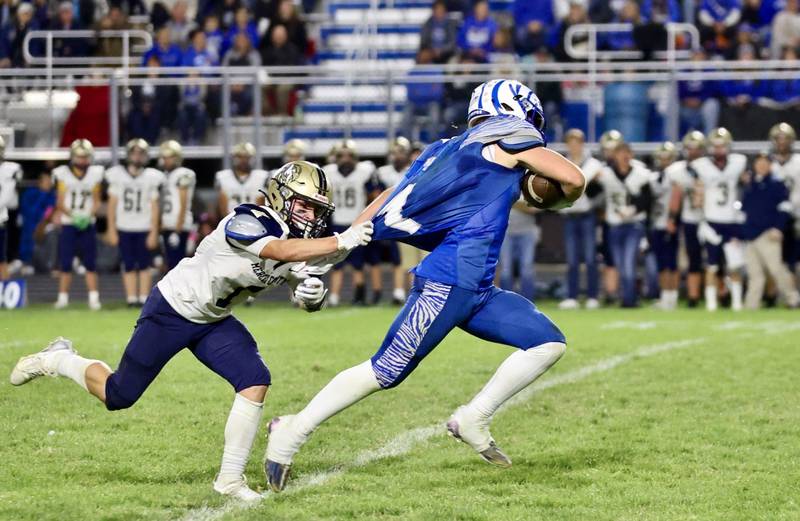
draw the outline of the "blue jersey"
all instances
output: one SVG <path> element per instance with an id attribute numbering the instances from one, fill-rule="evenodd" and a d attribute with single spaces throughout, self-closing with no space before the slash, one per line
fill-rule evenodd
<path id="1" fill-rule="evenodd" d="M 500 249 L 508 223 L 510 209 L 519 197 L 523 168 L 510 169 L 485 159 L 482 152 L 486 145 L 495 143 L 510 154 L 546 145 L 543 135 L 528 122 L 509 116 L 494 116 L 455 138 L 431 144 L 416 161 L 373 219 L 375 226 L 374 240 L 391 239 L 398 240 L 431 252 L 413 271 L 417 276 L 471 290 L 485 289 L 492 285 Z"/>

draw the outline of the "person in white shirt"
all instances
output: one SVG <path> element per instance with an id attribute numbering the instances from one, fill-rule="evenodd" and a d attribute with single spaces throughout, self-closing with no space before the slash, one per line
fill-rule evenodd
<path id="1" fill-rule="evenodd" d="M 345 140 L 336 149 L 336 161 L 324 166 L 323 169 L 331 184 L 333 192 L 333 200 L 337 210 L 332 219 L 332 232 L 340 232 L 349 227 L 356 218 L 368 204 L 367 199 L 368 184 L 375 171 L 375 165 L 370 161 L 359 161 L 357 146 L 353 140 Z M 364 271 L 364 250 L 358 250 L 348 257 L 347 261 L 334 267 L 331 277 L 331 293 L 328 304 L 335 306 L 339 304 L 344 275 L 344 270 L 347 264 L 352 268 L 354 291 L 353 304 L 362 305 L 366 303 L 366 293 Z"/>
<path id="2" fill-rule="evenodd" d="M 9 276 L 8 269 L 7 235 L 6 226 L 9 216 L 8 211 L 17 207 L 18 203 L 17 185 L 21 181 L 23 173 L 19 163 L 4 160 L 5 152 L 5 141 L 0 135 L 0 282 L 7 280 Z"/>
<path id="3" fill-rule="evenodd" d="M 587 284 L 585 305 L 587 309 L 595 309 L 599 307 L 599 277 L 597 259 L 596 216 L 591 199 L 585 193 L 570 207 L 559 211 L 564 217 L 564 240 L 567 265 L 567 298 L 558 304 L 560 309 L 579 309 L 580 271 L 581 262 L 585 265 Z M 569 129 L 565 135 L 565 143 L 567 147 L 567 157 L 583 171 L 587 183 L 591 182 L 604 165 L 584 149 L 585 135 L 580 129 Z"/>
<path id="4" fill-rule="evenodd" d="M 252 168 L 256 151 L 252 143 L 244 142 L 234 146 L 232 152 L 233 168 L 222 170 L 216 173 L 215 182 L 218 193 L 218 209 L 220 217 L 226 215 L 239 205 L 245 203 L 264 204 L 264 197 L 261 191 L 265 188 L 269 175 L 266 170 Z"/>
<path id="5" fill-rule="evenodd" d="M 660 292 L 657 307 L 663 310 L 673 310 L 677 308 L 678 300 L 679 274 L 678 269 L 678 240 L 677 229 L 674 225 L 670 226 L 669 214 L 674 182 L 670 175 L 669 167 L 675 162 L 677 155 L 677 147 L 671 142 L 667 141 L 658 148 L 653 156 L 654 168 L 651 184 L 653 198 L 650 210 L 650 219 L 649 246 L 655 258 L 658 275 L 658 285 Z"/>
<path id="6" fill-rule="evenodd" d="M 789 202 L 791 206 L 790 222 L 784 233 L 784 248 L 785 258 L 784 258 L 793 274 L 800 259 L 800 153 L 793 152 L 793 146 L 796 139 L 796 133 L 793 127 L 787 123 L 783 122 L 773 126 L 768 134 L 772 145 L 772 172 L 776 179 L 783 181 L 789 191 Z"/>
<path id="7" fill-rule="evenodd" d="M 232 307 L 253 294 L 289 283 L 300 306 L 310 312 L 322 309 L 327 291 L 319 277 L 335 262 L 370 241 L 373 223 L 366 221 L 335 236 L 319 238 L 333 209 L 327 181 L 319 166 L 306 162 L 294 162 L 284 166 L 269 183 L 269 205 L 242 204 L 222 219 L 217 228 L 201 242 L 193 257 L 185 258 L 153 288 L 116 370 L 112 371 L 105 362 L 79 356 L 68 339 L 58 338 L 40 352 L 21 358 L 11 373 L 10 382 L 17 387 L 44 375 L 70 378 L 113 411 L 128 408 L 135 404 L 171 358 L 186 348 L 206 366 L 230 383 L 236 394 L 224 431 L 224 448 L 220 469 L 213 483 L 214 491 L 246 501 L 258 501 L 263 497 L 248 486 L 244 477 L 244 470 L 259 427 L 265 397 L 271 381 L 270 373 L 259 352 L 257 342 L 242 323 L 231 315 Z"/>
<path id="8" fill-rule="evenodd" d="M 88 292 L 88 303 L 91 310 L 101 310 L 98 289 L 98 280 L 96 269 L 97 236 L 95 226 L 95 217 L 100 204 L 101 187 L 105 170 L 103 166 L 92 164 L 94 151 L 91 142 L 85 139 L 77 139 L 71 143 L 69 164 L 56 167 L 52 173 L 57 189 L 56 215 L 54 220 L 61 225 L 59 240 L 59 259 L 60 267 L 58 296 L 54 308 L 61 309 L 68 307 L 74 257 L 78 254 L 86 270 L 85 280 Z"/>
<path id="9" fill-rule="evenodd" d="M 108 220 L 107 241 L 110 245 L 119 247 L 127 303 L 130 307 L 143 306 L 152 285 L 152 275 L 151 271 L 152 253 L 158 246 L 158 236 L 160 215 L 159 194 L 165 175 L 157 169 L 145 167 L 149 160 L 149 145 L 144 139 L 138 138 L 129 141 L 126 146 L 126 158 L 125 165 L 117 165 L 108 169 L 106 173 L 106 180 L 108 184 Z"/>
<path id="10" fill-rule="evenodd" d="M 161 234 L 164 247 L 167 268 L 172 269 L 186 256 L 188 237 L 193 225 L 193 217 L 191 208 L 196 182 L 196 175 L 194 171 L 183 166 L 182 146 L 176 141 L 170 140 L 161 144 L 159 151 L 159 161 L 164 174 L 164 180 L 161 192 Z"/>
<path id="11" fill-rule="evenodd" d="M 703 214 L 706 226 L 700 225 L 699 233 L 705 244 L 707 260 L 705 288 L 706 309 L 714 312 L 718 307 L 718 298 L 719 274 L 724 265 L 730 280 L 731 308 L 736 311 L 742 310 L 743 292 L 741 270 L 744 266 L 744 255 L 742 242 L 740 241 L 743 216 L 740 211 L 739 190 L 741 179 L 747 168 L 747 160 L 744 155 L 730 152 L 732 136 L 726 128 L 716 128 L 709 134 L 710 156 L 694 160 L 690 165 L 697 173 L 699 182 L 698 198 L 702 201 Z"/>

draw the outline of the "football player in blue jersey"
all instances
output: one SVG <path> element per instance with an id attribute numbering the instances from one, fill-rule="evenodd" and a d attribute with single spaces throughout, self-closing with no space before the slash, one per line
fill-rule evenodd
<path id="1" fill-rule="evenodd" d="M 449 434 L 473 447 L 487 462 L 506 467 L 512 462 L 496 445 L 488 428 L 493 415 L 502 404 L 535 380 L 562 356 L 566 348 L 564 335 L 533 303 L 519 295 L 496 288 L 492 283 L 511 208 L 520 196 L 520 180 L 529 168 L 561 185 L 565 198 L 558 206 L 568 206 L 582 195 L 586 181 L 579 167 L 545 146 L 545 120 L 539 100 L 529 88 L 514 80 L 493 80 L 479 86 L 472 94 L 468 116 L 468 129 L 458 137 L 433 143 L 423 152 L 396 187 L 384 191 L 354 222 L 374 221 L 376 239 L 399 240 L 431 252 L 413 271 L 415 279 L 409 298 L 389 330 L 380 348 L 369 360 L 339 373 L 297 414 L 275 418 L 271 423 L 265 467 L 271 488 L 279 492 L 286 484 L 292 459 L 314 429 L 330 417 L 376 391 L 398 386 L 456 326 L 482 339 L 515 347 L 517 351 L 506 359 L 483 389 L 467 404 L 458 408 L 446 423 Z"/>

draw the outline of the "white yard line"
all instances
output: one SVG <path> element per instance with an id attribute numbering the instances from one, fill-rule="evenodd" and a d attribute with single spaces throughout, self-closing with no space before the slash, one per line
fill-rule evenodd
<path id="1" fill-rule="evenodd" d="M 355 468 L 362 467 L 380 459 L 407 454 L 417 445 L 425 442 L 437 435 L 444 433 L 445 419 L 435 424 L 406 431 L 398 435 L 377 449 L 360 452 L 351 464 L 304 476 L 292 482 L 282 495 L 288 495 L 321 485 Z M 498 413 L 509 407 L 526 402 L 539 392 L 559 386 L 578 382 L 595 374 L 609 371 L 623 364 L 669 351 L 701 344 L 706 338 L 696 338 L 649 345 L 630 352 L 606 358 L 571 371 L 538 381 L 508 401 Z M 250 508 L 262 503 L 248 504 L 236 501 L 230 501 L 219 508 L 202 507 L 188 511 L 181 519 L 185 521 L 215 521 L 230 513 Z M 274 495 L 269 492 L 265 494 L 265 502 Z"/>

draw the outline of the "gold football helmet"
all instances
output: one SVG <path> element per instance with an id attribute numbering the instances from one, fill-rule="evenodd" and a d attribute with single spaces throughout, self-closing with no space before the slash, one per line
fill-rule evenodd
<path id="1" fill-rule="evenodd" d="M 602 134 L 599 141 L 602 149 L 605 152 L 610 152 L 614 150 L 618 145 L 624 141 L 624 138 L 621 132 L 615 129 L 612 129 L 607 131 Z"/>
<path id="2" fill-rule="evenodd" d="M 284 147 L 283 156 L 284 162 L 297 161 L 304 160 L 307 149 L 307 145 L 304 140 L 295 138 L 287 142 Z"/>
<path id="3" fill-rule="evenodd" d="M 182 151 L 182 147 L 180 143 L 175 140 L 169 140 L 162 143 L 159 148 L 159 155 L 162 160 L 168 158 L 174 158 L 177 165 L 180 165 L 183 159 Z"/>
<path id="4" fill-rule="evenodd" d="M 772 127 L 769 132 L 769 138 L 777 147 L 779 139 L 787 143 L 790 148 L 796 139 L 796 133 L 793 127 L 789 124 L 785 122 L 781 122 Z"/>
<path id="5" fill-rule="evenodd" d="M 73 160 L 77 157 L 87 157 L 91 158 L 93 156 L 94 150 L 92 143 L 87 139 L 75 139 L 70 145 L 70 160 Z"/>
<path id="6" fill-rule="evenodd" d="M 705 135 L 701 131 L 697 130 L 693 130 L 688 132 L 683 136 L 682 143 L 684 148 L 688 149 L 692 148 L 696 148 L 705 149 L 707 145 Z"/>
<path id="7" fill-rule="evenodd" d="M 711 145 L 717 147 L 721 147 L 723 146 L 727 148 L 731 145 L 733 139 L 732 135 L 725 127 L 719 127 L 712 130 L 709 134 L 708 140 Z"/>
<path id="8" fill-rule="evenodd" d="M 265 194 L 268 205 L 279 214 L 289 227 L 291 236 L 302 238 L 312 238 L 319 237 L 326 228 L 328 219 L 333 212 L 335 207 L 331 202 L 331 190 L 323 170 L 316 164 L 306 161 L 293 161 L 280 168 L 269 181 Z M 313 210 L 313 218 L 309 214 L 309 210 Z"/>
<path id="9" fill-rule="evenodd" d="M 656 150 L 654 154 L 655 158 L 663 163 L 668 163 L 674 161 L 677 155 L 677 148 L 674 143 L 667 141 L 659 146 Z"/>
<path id="10" fill-rule="evenodd" d="M 140 168 L 146 165 L 149 159 L 149 145 L 147 141 L 141 138 L 136 138 L 128 141 L 126 145 L 126 158 L 127 164 L 135 167 Z"/>

